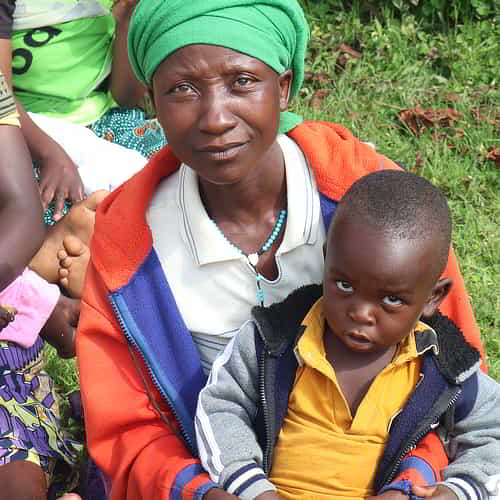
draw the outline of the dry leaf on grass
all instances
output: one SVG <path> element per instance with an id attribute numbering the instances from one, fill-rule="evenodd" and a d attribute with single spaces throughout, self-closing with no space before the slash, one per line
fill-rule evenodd
<path id="1" fill-rule="evenodd" d="M 346 44 L 341 44 L 336 48 L 339 53 L 337 58 L 335 67 L 337 71 L 344 71 L 346 67 L 347 63 L 350 58 L 358 59 L 361 57 L 361 53 L 357 51 L 348 45 Z"/>
<path id="2" fill-rule="evenodd" d="M 332 90 L 328 89 L 320 89 L 315 92 L 311 98 L 310 102 L 310 106 L 314 109 L 321 109 L 324 98 L 330 94 Z"/>
<path id="3" fill-rule="evenodd" d="M 490 107 L 480 107 L 472 109 L 471 112 L 477 122 L 485 122 L 493 124 L 500 124 L 500 109 L 496 109 L 494 110 Z"/>
<path id="4" fill-rule="evenodd" d="M 488 151 L 486 157 L 489 161 L 490 160 L 494 161 L 497 167 L 500 167 L 500 147 L 495 147 L 491 146 L 493 147 L 488 148 Z"/>
<path id="5" fill-rule="evenodd" d="M 459 94 L 453 93 L 448 93 L 443 96 L 443 100 L 450 102 L 454 102 L 458 101 L 461 97 Z"/>
<path id="6" fill-rule="evenodd" d="M 416 153 L 415 160 L 415 164 L 413 169 L 411 170 L 415 173 L 416 173 L 423 167 L 424 163 L 424 156 L 421 151 L 417 151 Z"/>
<path id="7" fill-rule="evenodd" d="M 324 72 L 318 72 L 306 71 L 304 74 L 304 83 L 314 82 L 327 83 L 330 81 L 330 76 L 328 73 Z"/>
<path id="8" fill-rule="evenodd" d="M 449 108 L 436 110 L 430 109 L 422 109 L 418 103 L 415 107 L 400 111 L 398 115 L 400 120 L 407 125 L 410 130 L 416 135 L 420 135 L 421 132 L 426 129 L 430 129 L 437 125 L 444 127 L 450 127 L 455 122 L 460 121 L 459 118 L 463 114 L 455 110 Z"/>

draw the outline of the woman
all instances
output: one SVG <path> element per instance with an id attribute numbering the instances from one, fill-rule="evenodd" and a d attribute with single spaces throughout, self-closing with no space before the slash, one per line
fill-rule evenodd
<path id="1" fill-rule="evenodd" d="M 306 21 L 298 4 L 291 0 L 206 0 L 202 2 L 151 0 L 138 4 L 129 28 L 129 56 L 137 76 L 152 88 L 157 114 L 170 142 L 140 173 L 108 196 L 98 209 L 77 340 L 89 451 L 109 480 L 111 499 L 188 498 L 237 498 L 216 488 L 201 471 L 195 448 L 192 421 L 197 398 L 213 359 L 249 316 L 251 307 L 260 303 L 269 304 L 281 299 L 298 286 L 322 280 L 322 248 L 328 223 L 341 195 L 353 181 L 369 171 L 397 166 L 354 138 L 344 127 L 329 123 L 302 123 L 299 117 L 286 112 L 288 101 L 300 89 L 308 33 Z M 477 346 L 479 337 L 455 259 L 451 254 L 447 272 L 459 284 L 442 310 L 454 319 Z"/>
<path id="2" fill-rule="evenodd" d="M 40 191 L 45 209 L 52 200 L 51 211 L 45 214 L 46 223 L 52 223 L 61 217 L 65 198 L 75 203 L 84 197 L 82 181 L 73 159 L 59 143 L 61 138 L 51 136 L 52 131 L 46 127 L 47 119 L 39 118 L 39 114 L 62 119 L 90 127 L 96 135 L 149 157 L 166 143 L 164 135 L 157 123 L 146 119 L 143 111 L 145 88 L 135 77 L 128 63 L 126 41 L 129 18 L 137 0 L 6 0 L 0 3 L 0 68 L 15 91 L 23 133 L 32 155 L 40 168 Z"/>

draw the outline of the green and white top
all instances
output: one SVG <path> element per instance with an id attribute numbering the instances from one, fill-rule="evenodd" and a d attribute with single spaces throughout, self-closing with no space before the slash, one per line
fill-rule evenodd
<path id="1" fill-rule="evenodd" d="M 65 118 L 77 123 L 87 125 L 95 121 L 116 104 L 107 90 L 98 88 L 111 72 L 112 57 L 115 27 L 115 22 L 110 11 L 112 0 L 16 0 L 13 21 L 12 43 L 13 51 L 13 82 L 16 96 L 27 110 L 51 116 Z"/>

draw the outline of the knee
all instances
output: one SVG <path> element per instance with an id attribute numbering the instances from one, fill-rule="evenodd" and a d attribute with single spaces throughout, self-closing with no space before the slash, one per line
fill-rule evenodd
<path id="1" fill-rule="evenodd" d="M 47 496 L 47 486 L 44 472 L 39 466 L 31 462 L 23 461 L 14 461 L 0 467 L 0 500 L 46 500 Z"/>

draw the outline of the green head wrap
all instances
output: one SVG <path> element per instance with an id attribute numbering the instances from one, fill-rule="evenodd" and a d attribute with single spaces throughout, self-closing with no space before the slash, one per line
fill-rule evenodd
<path id="1" fill-rule="evenodd" d="M 304 72 L 304 61 L 309 32 L 307 22 L 297 0 L 141 0 L 136 7 L 129 26 L 128 49 L 130 62 L 137 76 L 143 83 L 150 85 L 155 71 L 165 58 L 180 48 L 194 44 L 206 44 L 226 47 L 258 59 L 265 63 L 279 73 L 289 69 L 293 71 L 291 98 L 297 94 L 302 84 Z M 281 114 L 280 131 L 285 132 L 300 123 L 301 117 L 288 112 Z"/>

